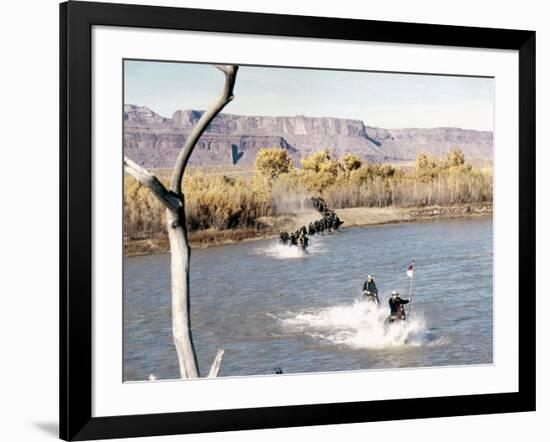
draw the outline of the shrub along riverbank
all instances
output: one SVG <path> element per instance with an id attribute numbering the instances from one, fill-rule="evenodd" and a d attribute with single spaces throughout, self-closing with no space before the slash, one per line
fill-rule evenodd
<path id="1" fill-rule="evenodd" d="M 336 209 L 346 225 L 362 225 L 406 221 L 437 217 L 481 215 L 491 213 L 493 193 L 493 176 L 491 168 L 474 167 L 466 161 L 461 150 L 453 150 L 444 158 L 436 158 L 423 153 L 419 154 L 414 165 L 402 166 L 366 162 L 351 153 L 338 160 L 332 157 L 328 150 L 318 151 L 303 159 L 299 167 L 295 166 L 285 149 L 270 148 L 260 150 L 252 170 L 225 168 L 189 168 L 184 178 L 188 227 L 191 243 L 200 246 L 275 235 L 279 230 L 293 228 L 319 216 L 303 204 L 305 198 L 315 195 L 323 196 L 329 207 Z M 124 199 L 125 248 L 128 255 L 161 251 L 167 248 L 164 209 L 150 192 L 131 177 L 126 175 Z M 169 181 L 169 171 L 155 171 L 165 184 Z"/>

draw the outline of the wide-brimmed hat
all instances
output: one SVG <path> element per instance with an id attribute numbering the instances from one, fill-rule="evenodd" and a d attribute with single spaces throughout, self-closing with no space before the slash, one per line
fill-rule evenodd
<path id="1" fill-rule="evenodd" d="M 397 295 L 399 295 L 399 293 L 395 288 L 392 292 L 392 296 Z"/>

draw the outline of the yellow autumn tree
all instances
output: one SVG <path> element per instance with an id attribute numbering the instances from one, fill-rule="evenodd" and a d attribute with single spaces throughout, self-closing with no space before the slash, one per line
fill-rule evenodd
<path id="1" fill-rule="evenodd" d="M 254 163 L 254 171 L 261 176 L 273 179 L 277 178 L 280 174 L 287 173 L 293 168 L 292 159 L 285 148 L 264 148 L 259 150 Z"/>
<path id="2" fill-rule="evenodd" d="M 423 181 L 429 181 L 436 177 L 439 173 L 441 168 L 438 159 L 431 155 L 424 152 L 419 152 L 417 155 L 415 165 L 415 170 L 417 178 Z"/>
<path id="3" fill-rule="evenodd" d="M 352 153 L 347 153 L 349 154 L 344 155 L 342 159 L 342 162 L 346 171 L 351 172 L 351 171 L 359 169 L 362 165 L 363 163 L 360 157 L 356 154 Z"/>

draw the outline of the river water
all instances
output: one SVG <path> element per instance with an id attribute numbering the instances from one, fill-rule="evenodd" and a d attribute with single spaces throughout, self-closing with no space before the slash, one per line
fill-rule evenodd
<path id="1" fill-rule="evenodd" d="M 382 368 L 421 367 L 493 363 L 492 263 L 493 259 L 492 218 L 476 218 L 342 229 L 337 234 L 312 237 L 310 251 L 306 256 L 273 240 L 253 241 L 192 251 L 191 266 L 191 303 L 193 335 L 202 374 L 207 372 L 218 348 L 226 350 L 218 376 L 267 375 L 281 369 L 285 373 L 294 373 Z M 178 378 L 177 358 L 171 336 L 169 254 L 129 258 L 125 260 L 124 327 L 124 381 L 145 380 L 152 374 L 159 379 Z M 383 324 L 389 312 L 387 301 L 392 289 L 397 288 L 405 299 L 408 291 L 407 264 L 413 256 L 416 260 L 413 288 L 412 314 L 406 323 L 388 327 Z M 375 276 L 383 306 L 377 309 L 360 301 L 362 284 L 368 272 Z"/>

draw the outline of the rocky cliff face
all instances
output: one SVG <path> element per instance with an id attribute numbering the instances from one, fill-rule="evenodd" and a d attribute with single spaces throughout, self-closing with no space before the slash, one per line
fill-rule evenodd
<path id="1" fill-rule="evenodd" d="M 420 150 L 442 156 L 452 148 L 460 147 L 470 159 L 492 160 L 493 137 L 491 132 L 484 132 L 454 128 L 416 129 L 385 129 L 368 127 L 360 120 L 332 118 L 314 118 L 302 116 L 286 117 L 268 117 L 219 114 L 201 138 L 190 160 L 193 165 L 249 165 L 253 163 L 258 149 L 266 147 L 283 147 L 297 160 L 315 150 L 330 148 L 338 158 L 348 152 L 354 152 L 366 159 L 373 161 L 404 161 L 414 159 Z M 130 105 L 124 107 L 124 146 L 126 154 L 139 163 L 148 167 L 168 167 L 172 165 L 179 149 L 202 114 L 196 110 L 176 111 L 170 119 L 162 117 L 146 107 Z"/>
<path id="2" fill-rule="evenodd" d="M 222 113 L 214 120 L 207 132 L 224 134 L 231 133 L 262 135 L 284 134 L 289 135 L 311 135 L 338 136 L 365 137 L 365 127 L 362 121 L 333 118 L 312 118 L 303 116 L 283 117 L 243 116 Z M 186 110 L 175 112 L 171 120 L 172 127 L 184 130 L 190 130 L 202 115 L 202 111 Z"/>

